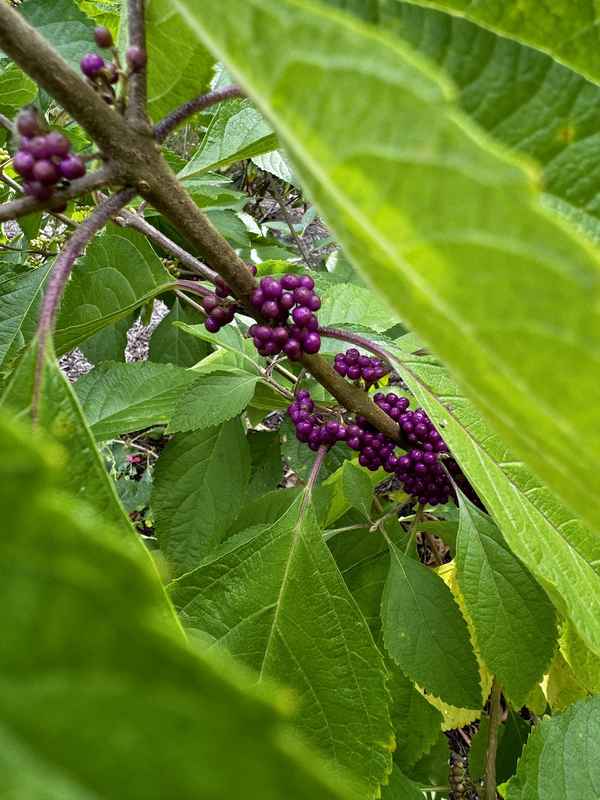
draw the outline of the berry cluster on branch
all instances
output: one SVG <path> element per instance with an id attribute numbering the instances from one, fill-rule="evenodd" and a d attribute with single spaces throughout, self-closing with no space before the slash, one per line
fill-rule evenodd
<path id="1" fill-rule="evenodd" d="M 343 353 L 339 353 L 335 356 L 334 367 L 337 373 L 343 377 L 347 377 L 353 381 L 358 381 L 362 380 L 367 388 L 382 379 L 390 370 L 381 359 L 360 354 L 356 348 L 350 348 Z"/>

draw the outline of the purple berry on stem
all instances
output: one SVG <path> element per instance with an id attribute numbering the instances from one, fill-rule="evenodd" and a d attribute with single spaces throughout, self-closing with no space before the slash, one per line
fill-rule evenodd
<path id="1" fill-rule="evenodd" d="M 23 136 L 29 138 L 36 136 L 40 131 L 39 119 L 37 112 L 33 109 L 24 109 L 18 114 L 16 122 L 17 131 Z"/>
<path id="2" fill-rule="evenodd" d="M 40 160 L 35 162 L 32 172 L 34 180 L 46 185 L 51 185 L 57 182 L 59 174 L 55 166 L 51 161 L 45 160 Z"/>
<path id="3" fill-rule="evenodd" d="M 213 333 L 217 333 L 220 329 L 220 323 L 211 316 L 209 316 L 204 323 L 205 327 L 209 332 Z"/>
<path id="4" fill-rule="evenodd" d="M 145 67 L 147 60 L 147 55 L 144 49 L 137 46 L 130 46 L 126 52 L 126 61 L 131 71 L 134 72 L 141 70 Z"/>
<path id="5" fill-rule="evenodd" d="M 205 296 L 202 300 L 202 306 L 204 310 L 210 313 L 220 304 L 218 297 L 212 293 Z"/>
<path id="6" fill-rule="evenodd" d="M 35 159 L 30 153 L 20 150 L 15 155 L 13 161 L 13 166 L 16 172 L 24 177 L 31 177 L 33 167 L 35 163 Z"/>
<path id="7" fill-rule="evenodd" d="M 275 300 L 266 300 L 260 307 L 261 314 L 268 319 L 276 319 L 280 316 L 279 306 Z"/>
<path id="8" fill-rule="evenodd" d="M 300 277 L 300 286 L 304 287 L 310 290 L 313 290 L 315 284 L 313 279 L 310 276 L 304 275 Z"/>
<path id="9" fill-rule="evenodd" d="M 90 78 L 94 77 L 104 68 L 105 64 L 104 59 L 99 55 L 95 53 L 88 53 L 80 60 L 80 68 L 83 74 Z"/>
<path id="10" fill-rule="evenodd" d="M 60 173 L 66 180 L 75 180 L 84 176 L 86 171 L 85 164 L 79 156 L 71 155 L 61 161 L 59 168 Z"/>
<path id="11" fill-rule="evenodd" d="M 298 276 L 291 274 L 287 274 L 282 277 L 281 282 L 282 288 L 286 290 L 292 290 L 292 291 L 300 286 L 300 280 Z"/>
<path id="12" fill-rule="evenodd" d="M 62 134 L 57 132 L 50 132 L 45 138 L 48 151 L 50 156 L 54 156 L 62 158 L 66 157 L 69 153 L 71 145 L 69 140 Z"/>
<path id="13" fill-rule="evenodd" d="M 292 312 L 292 317 L 294 321 L 297 325 L 301 327 L 305 327 L 310 320 L 312 316 L 312 312 L 307 308 L 303 306 L 300 306 L 295 308 Z"/>
<path id="14" fill-rule="evenodd" d="M 105 49 L 113 47 L 113 38 L 111 32 L 105 26 L 100 26 L 95 28 L 94 34 L 94 38 L 96 43 L 98 47 Z"/>
<path id="15" fill-rule="evenodd" d="M 321 344 L 321 339 L 318 333 L 314 332 L 309 332 L 303 337 L 302 342 L 302 347 L 305 353 L 310 354 L 315 354 L 319 352 Z"/>
<path id="16" fill-rule="evenodd" d="M 282 293 L 282 288 L 279 281 L 271 277 L 266 277 L 261 279 L 260 286 L 266 298 L 271 299 L 278 299 Z"/>
<path id="17" fill-rule="evenodd" d="M 38 181 L 29 181 L 24 184 L 23 188 L 26 194 L 32 196 L 41 201 L 46 201 L 52 196 L 53 192 L 52 187 L 45 185 Z"/>
<path id="18" fill-rule="evenodd" d="M 51 154 L 47 144 L 45 136 L 36 136 L 28 141 L 26 147 L 28 152 L 30 152 L 36 160 L 49 158 Z"/>
<path id="19" fill-rule="evenodd" d="M 264 294 L 260 288 L 256 288 L 252 293 L 250 299 L 253 306 L 259 309 L 265 300 Z"/>

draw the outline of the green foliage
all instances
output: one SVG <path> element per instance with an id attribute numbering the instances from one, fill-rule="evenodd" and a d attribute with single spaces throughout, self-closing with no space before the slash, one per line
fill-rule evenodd
<path id="1" fill-rule="evenodd" d="M 48 267 L 41 267 L 37 269 L 24 272 L 17 272 L 10 264 L 4 264 L 0 276 L 0 367 L 4 368 L 5 364 L 18 355 L 33 337 L 37 323 L 37 313 L 42 289 L 48 275 Z"/>
<path id="2" fill-rule="evenodd" d="M 220 16 L 216 0 L 198 6 L 186 0 L 176 0 L 203 41 L 224 59 L 231 73 L 241 80 L 279 135 L 295 171 L 351 257 L 415 330 L 425 336 L 458 377 L 485 415 L 546 482 L 593 523 L 600 520 L 600 485 L 595 485 L 600 435 L 588 425 L 588 409 L 599 401 L 593 354 L 599 333 L 596 316 L 589 313 L 590 298 L 597 293 L 599 271 L 597 257 L 538 207 L 534 183 L 535 173 L 499 151 L 450 104 L 447 84 L 399 42 L 394 43 L 344 17 L 301 1 L 229 3 L 227 17 Z M 568 340 L 552 326 L 560 318 L 570 327 Z M 333 58 L 332 40 L 337 53 L 352 53 L 352 63 Z M 352 110 L 354 120 L 334 112 L 341 105 Z M 510 308 L 515 327 L 507 334 L 506 308 Z M 587 447 L 580 451 L 577 444 L 585 439 Z"/>
<path id="3" fill-rule="evenodd" d="M 556 627 L 554 611 L 546 595 L 531 575 L 511 552 L 496 525 L 460 492 L 460 522 L 457 541 L 457 576 L 461 592 L 474 627 L 478 649 L 490 670 L 494 673 L 517 708 L 525 705 L 527 697 L 535 684 L 540 682 L 553 654 L 556 643 Z"/>
<path id="4" fill-rule="evenodd" d="M 157 534 L 161 547 L 173 569 L 178 573 L 187 572 L 196 567 L 201 560 L 209 555 L 240 511 L 250 475 L 250 458 L 247 443 L 240 420 L 233 420 L 223 425 L 178 435 L 171 440 L 161 457 L 156 470 L 152 504 L 156 517 Z"/>
<path id="5" fill-rule="evenodd" d="M 578 702 L 562 714 L 542 721 L 531 735 L 518 766 L 517 773 L 509 782 L 506 795 L 507 800 L 595 800 L 600 786 L 600 754 L 599 750 L 600 696 Z"/>
<path id="6" fill-rule="evenodd" d="M 183 642 L 149 562 L 141 562 L 101 524 L 91 523 L 80 505 L 51 486 L 51 474 L 56 474 L 58 449 L 50 445 L 36 446 L 24 429 L 3 417 L 0 423 L 0 495 L 4 512 L 4 533 L 0 546 L 3 581 L 0 586 L 0 599 L 7 618 L 2 633 L 6 651 L 2 661 L 2 771 L 6 796 L 78 800 L 114 795 L 116 786 L 120 798 L 161 798 L 174 794 L 183 799 L 249 795 L 272 800 L 284 796 L 328 800 L 357 797 L 339 778 L 334 781 L 324 765 L 297 740 L 278 708 L 282 695 L 257 694 L 246 676 L 228 662 L 199 656 Z M 236 752 L 236 770 L 227 768 L 232 750 Z M 27 481 L 28 493 L 20 492 L 20 481 Z"/>
<path id="7" fill-rule="evenodd" d="M 481 702 L 481 691 L 478 666 L 471 645 L 466 623 L 449 589 L 440 577 L 390 543 L 390 572 L 383 592 L 382 607 L 383 632 L 386 649 L 393 659 L 408 676 L 430 693 L 446 702 L 459 707 L 478 708 Z"/>
<path id="8" fill-rule="evenodd" d="M 28 0 L 21 5 L 21 11 L 24 17 L 41 35 L 50 40 L 53 46 L 75 71 L 79 69 L 79 62 L 84 55 L 89 52 L 100 52 L 96 46 L 93 38 L 94 24 L 92 20 L 84 14 L 72 0 L 54 0 L 50 3 L 40 0 Z"/>
<path id="9" fill-rule="evenodd" d="M 197 323 L 197 312 L 180 303 L 179 299 L 175 299 L 169 313 L 159 324 L 152 335 L 150 343 L 149 358 L 152 362 L 169 363 L 184 367 L 190 367 L 202 360 L 210 352 L 208 344 L 184 334 L 181 328 L 177 327 L 174 323 L 179 322 L 190 325 Z"/>
<path id="10" fill-rule="evenodd" d="M 301 702 L 300 730 L 336 763 L 351 770 L 365 786 L 365 796 L 375 796 L 377 785 L 384 781 L 391 765 L 392 731 L 388 713 L 382 661 L 363 618 L 346 587 L 324 542 L 312 510 L 302 497 L 272 526 L 260 529 L 249 541 L 233 542 L 219 555 L 175 581 L 169 591 L 184 624 L 204 631 L 259 673 L 259 680 L 278 679 L 293 687 Z"/>

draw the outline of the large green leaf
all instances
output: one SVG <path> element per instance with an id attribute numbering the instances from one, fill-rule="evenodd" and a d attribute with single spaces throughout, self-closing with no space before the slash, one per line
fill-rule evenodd
<path id="1" fill-rule="evenodd" d="M 214 640 L 259 672 L 261 681 L 274 677 L 293 687 L 301 701 L 300 728 L 326 755 L 353 771 L 368 789 L 364 796 L 375 797 L 391 766 L 392 729 L 389 718 L 383 664 L 366 623 L 348 591 L 323 538 L 311 507 L 302 510 L 303 495 L 272 527 L 261 527 L 250 541 L 234 542 L 220 555 L 177 580 L 169 589 L 184 624 L 206 631 Z"/>
<path id="2" fill-rule="evenodd" d="M 35 83 L 13 63 L 8 63 L 0 66 L 0 109 L 6 114 L 11 116 L 23 106 L 31 102 L 37 93 L 37 89 Z"/>
<path id="3" fill-rule="evenodd" d="M 17 273 L 8 264 L 0 275 L 0 365 L 3 365 L 14 357 L 33 337 L 37 323 L 37 315 L 41 293 L 51 265 L 22 273 Z"/>
<path id="4" fill-rule="evenodd" d="M 503 441 L 488 428 L 470 401 L 466 399 L 444 368 L 431 359 L 412 356 L 396 350 L 400 372 L 421 405 L 435 422 L 462 468 L 502 532 L 505 540 L 513 552 L 541 583 L 561 612 L 569 617 L 581 636 L 593 651 L 600 655 L 600 577 L 594 570 L 592 563 L 600 564 L 600 537 L 590 531 L 544 487 L 506 447 Z"/>
<path id="5" fill-rule="evenodd" d="M 27 22 L 49 41 L 60 54 L 73 68 L 79 72 L 79 61 L 87 52 L 100 52 L 94 43 L 94 24 L 77 6 L 72 0 L 54 0 L 50 2 L 43 0 L 27 0 L 20 7 Z"/>
<path id="6" fill-rule="evenodd" d="M 554 609 L 545 593 L 530 573 L 511 552 L 495 524 L 459 491 L 460 519 L 456 553 L 458 582 L 468 612 L 474 626 L 477 647 L 486 665 L 497 678 L 516 708 L 525 705 L 527 696 L 534 686 L 541 681 L 555 650 L 557 634 Z"/>
<path id="7" fill-rule="evenodd" d="M 249 479 L 250 465 L 248 446 L 240 420 L 236 419 L 223 425 L 176 436 L 167 446 L 157 462 L 152 499 L 152 506 L 156 519 L 156 531 L 162 549 L 177 574 L 191 570 L 214 550 L 241 509 Z"/>
<path id="8" fill-rule="evenodd" d="M 578 702 L 561 715 L 542 721 L 531 735 L 518 766 L 517 775 L 508 783 L 507 800 L 596 800 L 600 795 L 600 695 L 585 701 Z"/>
<path id="9" fill-rule="evenodd" d="M 539 51 L 497 35 L 466 20 L 433 10 L 400 3 L 396 0 L 380 0 L 380 25 L 402 37 L 407 43 L 441 65 L 457 86 L 460 105 L 475 121 L 503 143 L 535 159 L 543 168 L 543 199 L 547 205 L 574 223 L 597 243 L 600 239 L 600 207 L 597 201 L 600 179 L 596 165 L 600 158 L 600 140 L 597 134 L 600 123 L 600 88 Z"/>
<path id="10" fill-rule="evenodd" d="M 331 325 L 347 324 L 360 325 L 379 332 L 387 330 L 399 322 L 398 315 L 389 308 L 383 300 L 368 289 L 350 284 L 343 284 L 326 290 L 322 296 L 322 307 L 319 313 L 320 324 L 324 326 Z"/>
<path id="11" fill-rule="evenodd" d="M 105 362 L 78 380 L 75 385 L 75 390 L 90 428 L 97 440 L 113 439 L 121 434 L 139 430 L 170 421 L 181 393 L 195 381 L 194 373 L 171 365 L 146 362 L 127 364 Z"/>
<path id="12" fill-rule="evenodd" d="M 200 38 L 224 61 L 273 124 L 299 177 L 352 259 L 407 321 L 450 365 L 486 416 L 545 481 L 592 522 L 600 521 L 600 428 L 591 423 L 590 411 L 600 403 L 596 354 L 600 340 L 600 318 L 596 310 L 600 271 L 595 255 L 537 205 L 535 173 L 498 150 L 449 103 L 450 89 L 411 50 L 346 16 L 299 0 L 231 0 L 224 16 L 217 0 L 206 0 L 201 6 L 188 0 L 176 0 L 176 6 L 185 10 Z M 337 112 L 341 106 L 352 111 L 352 118 Z"/>
<path id="13" fill-rule="evenodd" d="M 247 406 L 252 399 L 258 379 L 257 375 L 241 371 L 223 373 L 216 372 L 202 376 L 182 391 L 168 426 L 168 432 L 181 432 L 203 429 L 220 424 L 240 414 Z"/>
<path id="14" fill-rule="evenodd" d="M 426 753 L 430 751 L 439 734 L 442 722 L 442 715 L 417 689 L 412 681 L 403 674 L 399 668 L 393 667 L 390 674 L 389 688 L 392 698 L 391 714 L 397 743 L 394 759 L 401 769 L 411 768 Z"/>
<path id="15" fill-rule="evenodd" d="M 470 0 L 401 0 L 421 6 L 432 7 L 466 17 L 503 35 L 531 45 L 550 54 L 554 58 L 567 64 L 596 82 L 600 84 L 600 11 L 595 3 L 584 0 L 550 0 L 483 0 L 477 3 Z"/>
<path id="16" fill-rule="evenodd" d="M 460 707 L 479 708 L 481 701 L 481 690 L 478 665 L 472 648 L 466 623 L 448 587 L 436 573 L 404 553 L 390 541 L 390 570 L 382 596 L 382 617 L 384 641 L 387 651 L 403 672 L 429 692 L 447 703 Z"/>
<path id="17" fill-rule="evenodd" d="M 128 315 L 132 310 L 141 306 L 168 288 L 173 281 L 145 237 L 134 231 L 120 229 L 111 224 L 104 233 L 96 238 L 88 247 L 84 256 L 78 261 L 72 277 L 67 286 L 61 306 L 55 337 L 57 351 L 59 355 L 71 349 L 105 326 Z"/>
<path id="18" fill-rule="evenodd" d="M 111 361 L 124 362 L 128 340 L 128 332 L 134 322 L 135 312 L 103 328 L 89 338 L 79 344 L 79 348 L 89 362 L 96 364 L 105 361 Z"/>
<path id="19" fill-rule="evenodd" d="M 411 781 L 395 765 L 390 778 L 389 785 L 382 788 L 382 800 L 422 800 L 423 796 L 419 786 Z"/>
<path id="20" fill-rule="evenodd" d="M 0 764 L 4 797 L 38 800 L 88 800 L 92 798 L 208 800 L 248 797 L 275 800 L 285 797 L 295 800 L 357 800 L 357 795 L 302 744 L 276 706 L 283 705 L 281 693 L 259 696 L 233 664 L 201 657 L 183 643 L 172 618 L 167 625 L 165 595 L 149 564 L 142 563 L 103 526 L 90 523 L 83 507 L 48 486 L 58 467 L 55 447 L 34 447 L 30 433 L 4 418 L 0 421 L 0 501 L 3 511 L 3 535 L 0 541 L 0 603 L 4 611 L 3 652 L 0 668 Z"/>
<path id="21" fill-rule="evenodd" d="M 70 493 L 88 503 L 94 520 L 110 523 L 122 536 L 138 545 L 140 539 L 135 534 L 118 497 L 113 483 L 100 456 L 80 405 L 71 386 L 59 368 L 53 355 L 49 350 L 43 363 L 42 384 L 37 420 L 39 427 L 46 432 L 51 440 L 62 446 L 68 454 L 67 464 L 61 474 L 62 484 Z M 35 340 L 21 360 L 1 399 L 2 406 L 25 419 L 29 419 L 33 394 L 34 378 L 38 348 Z"/>

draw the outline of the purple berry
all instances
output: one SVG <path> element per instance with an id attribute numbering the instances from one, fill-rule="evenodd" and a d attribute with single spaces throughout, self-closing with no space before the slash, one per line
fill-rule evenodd
<path id="1" fill-rule="evenodd" d="M 51 185 L 57 182 L 59 175 L 58 170 L 52 162 L 47 160 L 40 160 L 35 162 L 33 169 L 33 178 L 43 184 L 47 185 Z"/>
<path id="2" fill-rule="evenodd" d="M 145 67 L 147 60 L 147 55 L 144 49 L 137 46 L 130 46 L 126 52 L 126 60 L 129 67 L 132 72 L 139 71 Z"/>
<path id="3" fill-rule="evenodd" d="M 105 66 L 104 73 L 110 85 L 116 84 L 119 80 L 119 73 L 117 68 L 114 63 L 110 63 Z"/>
<path id="4" fill-rule="evenodd" d="M 260 282 L 260 286 L 266 298 L 276 300 L 282 295 L 282 288 L 279 281 L 271 277 L 265 277 Z"/>
<path id="5" fill-rule="evenodd" d="M 305 353 L 310 354 L 315 354 L 319 352 L 321 344 L 321 339 L 318 333 L 314 332 L 309 332 L 303 337 L 302 342 L 302 347 Z"/>
<path id="6" fill-rule="evenodd" d="M 69 153 L 71 145 L 69 140 L 63 135 L 57 132 L 50 132 L 45 138 L 48 151 L 51 157 L 55 156 L 61 158 L 66 157 Z"/>
<path id="7" fill-rule="evenodd" d="M 16 124 L 17 131 L 23 136 L 29 138 L 36 136 L 40 131 L 40 127 L 38 115 L 36 110 L 29 108 L 21 111 L 17 117 Z"/>
<path id="8" fill-rule="evenodd" d="M 282 276 L 281 283 L 283 289 L 292 291 L 300 286 L 300 280 L 298 276 L 291 274 Z"/>
<path id="9" fill-rule="evenodd" d="M 310 289 L 303 286 L 301 286 L 294 291 L 294 299 L 297 304 L 301 306 L 307 305 L 310 300 L 312 293 Z"/>
<path id="10" fill-rule="evenodd" d="M 32 170 L 35 163 L 35 159 L 30 153 L 20 150 L 15 155 L 13 161 L 13 166 L 16 172 L 24 177 L 29 178 L 32 174 Z"/>
<path id="11" fill-rule="evenodd" d="M 312 294 L 309 299 L 306 305 L 312 311 L 318 311 L 321 307 L 321 301 L 318 295 Z"/>
<path id="12" fill-rule="evenodd" d="M 30 152 L 36 160 L 41 159 L 46 159 L 51 157 L 51 153 L 46 142 L 46 136 L 36 136 L 28 141 L 26 147 L 28 152 Z"/>
<path id="13" fill-rule="evenodd" d="M 263 342 L 268 341 L 271 337 L 271 330 L 268 326 L 262 325 L 256 325 L 258 326 L 253 326 L 254 330 L 251 329 L 253 336 L 257 339 Z"/>
<path id="14" fill-rule="evenodd" d="M 343 377 L 345 377 L 347 373 L 347 368 L 344 362 L 337 362 L 334 364 L 334 368 L 337 373 Z"/>
<path id="15" fill-rule="evenodd" d="M 94 35 L 95 41 L 98 47 L 105 49 L 113 47 L 113 38 L 111 33 L 105 26 L 100 26 L 95 28 Z"/>
<path id="16" fill-rule="evenodd" d="M 275 300 L 267 300 L 261 305 L 260 310 L 261 314 L 268 319 L 276 319 L 280 316 L 279 306 Z"/>
<path id="17" fill-rule="evenodd" d="M 80 60 L 80 68 L 83 74 L 90 78 L 94 77 L 104 68 L 105 64 L 104 59 L 96 53 L 88 53 Z"/>
<path id="18" fill-rule="evenodd" d="M 41 201 L 49 200 L 53 193 L 52 187 L 43 184 L 38 181 L 29 181 L 23 184 L 24 192 L 29 195 L 32 196 Z"/>
<path id="19" fill-rule="evenodd" d="M 304 275 L 299 278 L 300 286 L 312 290 L 315 284 L 313 279 L 310 276 Z"/>
<path id="20" fill-rule="evenodd" d="M 206 330 L 212 333 L 217 333 L 220 329 L 221 326 L 219 322 L 210 315 L 204 322 Z"/>
<path id="21" fill-rule="evenodd" d="M 220 305 L 219 299 L 214 293 L 210 293 L 202 299 L 202 308 L 209 313 L 213 311 L 217 307 Z"/>
<path id="22" fill-rule="evenodd" d="M 276 326 L 272 331 L 272 337 L 275 342 L 281 347 L 285 345 L 289 338 L 288 331 L 285 326 Z"/>
<path id="23" fill-rule="evenodd" d="M 295 308 L 292 313 L 292 317 L 294 321 L 297 325 L 301 327 L 305 327 L 308 323 L 312 316 L 312 312 L 307 308 L 303 306 Z"/>
<path id="24" fill-rule="evenodd" d="M 257 308 L 260 308 L 265 300 L 264 294 L 260 288 L 256 288 L 252 293 L 250 299 L 253 306 Z"/>
<path id="25" fill-rule="evenodd" d="M 59 166 L 59 171 L 64 178 L 68 180 L 75 180 L 84 176 L 86 171 L 85 164 L 80 157 L 74 155 L 70 155 L 62 161 Z"/>
<path id="26" fill-rule="evenodd" d="M 345 357 L 348 363 L 355 363 L 359 361 L 360 355 L 359 351 L 354 348 L 350 348 L 345 352 Z"/>
<path id="27" fill-rule="evenodd" d="M 361 375 L 361 371 L 359 366 L 355 365 L 350 365 L 347 370 L 347 377 L 351 380 L 356 380 L 360 379 Z"/>
<path id="28" fill-rule="evenodd" d="M 279 299 L 279 303 L 280 307 L 283 311 L 289 311 L 293 307 L 295 303 L 293 293 L 289 292 L 284 292 Z"/>
<path id="29" fill-rule="evenodd" d="M 293 360 L 298 360 L 302 353 L 302 348 L 300 342 L 296 339 L 290 338 L 284 346 L 283 350 L 287 357 Z"/>

